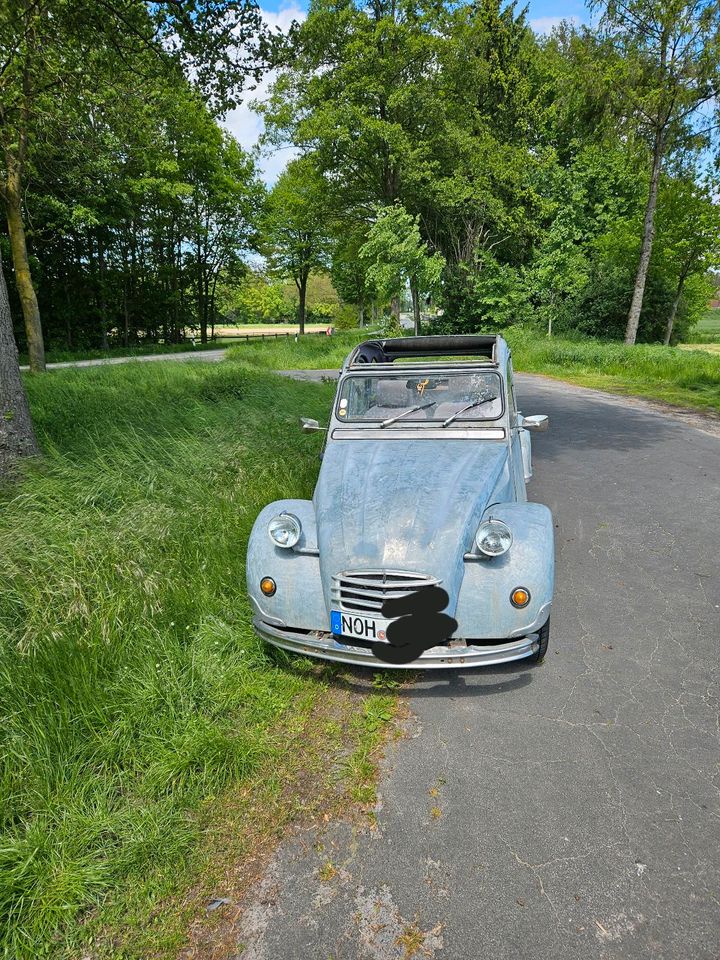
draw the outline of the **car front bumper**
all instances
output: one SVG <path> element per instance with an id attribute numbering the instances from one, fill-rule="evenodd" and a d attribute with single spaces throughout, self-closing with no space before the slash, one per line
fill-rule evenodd
<path id="1" fill-rule="evenodd" d="M 487 645 L 438 646 L 424 651 L 421 657 L 407 664 L 397 665 L 387 663 L 374 656 L 368 648 L 338 643 L 330 632 L 291 630 L 255 618 L 253 624 L 256 631 L 264 640 L 277 647 L 293 652 L 343 663 L 387 669 L 442 669 L 494 665 L 525 658 L 538 651 L 539 638 L 537 633 L 530 633 L 524 637 Z"/>

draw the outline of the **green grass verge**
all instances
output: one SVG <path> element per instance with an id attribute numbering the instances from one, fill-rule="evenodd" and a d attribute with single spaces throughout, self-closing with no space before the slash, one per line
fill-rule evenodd
<path id="1" fill-rule="evenodd" d="M 245 548 L 254 517 L 265 503 L 280 496 L 311 497 L 318 466 L 316 446 L 297 429 L 297 410 L 322 418 L 330 402 L 333 388 L 282 380 L 229 361 L 223 364 L 149 364 L 60 371 L 26 380 L 38 435 L 46 455 L 16 484 L 0 491 L 0 922 L 0 954 L 15 960 L 48 955 L 79 956 L 88 938 L 130 915 L 141 928 L 159 900 L 192 877 L 208 805 L 230 788 L 264 775 L 284 749 L 287 732 L 314 708 L 326 684 L 317 667 L 272 657 L 252 633 L 244 583 Z M 169 955 L 156 943 L 128 956 Z"/>
<path id="2" fill-rule="evenodd" d="M 297 343 L 292 338 L 273 341 L 247 343 L 233 347 L 228 353 L 229 358 L 257 368 L 270 370 L 279 369 L 339 369 L 353 346 L 372 335 L 366 330 L 355 330 L 336 334 L 331 337 L 315 336 L 300 338 Z"/>
<path id="3" fill-rule="evenodd" d="M 683 347 L 705 345 L 712 352 L 717 352 L 720 348 L 720 309 L 710 309 L 696 326 L 692 329 L 688 335 L 688 343 L 683 345 Z"/>
<path id="4" fill-rule="evenodd" d="M 46 352 L 46 362 L 51 363 L 70 362 L 89 359 L 103 359 L 115 357 L 126 357 L 210 350 L 230 344 L 232 340 L 223 342 L 217 341 L 205 344 L 197 342 L 194 348 L 191 343 L 171 344 L 150 343 L 132 347 L 114 347 L 108 350 L 96 349 L 90 349 L 73 351 L 60 349 L 51 349 Z M 28 363 L 28 358 L 26 354 L 20 354 L 20 361 L 21 365 Z"/>

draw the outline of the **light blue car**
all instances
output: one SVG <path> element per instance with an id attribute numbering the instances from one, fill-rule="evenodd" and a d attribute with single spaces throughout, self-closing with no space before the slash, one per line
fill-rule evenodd
<path id="1" fill-rule="evenodd" d="M 387 642 L 388 620 L 381 615 L 384 602 L 437 583 L 449 596 L 446 612 L 458 622 L 454 634 L 405 666 L 416 669 L 480 666 L 527 658 L 542 659 L 547 651 L 554 576 L 553 521 L 548 507 L 527 501 L 525 487 L 532 475 L 529 431 L 547 429 L 547 416 L 523 416 L 516 407 L 509 347 L 500 336 L 425 336 L 367 341 L 352 349 L 341 371 L 313 501 L 284 499 L 264 507 L 253 526 L 247 557 L 247 584 L 257 633 L 272 645 L 307 655 L 359 665 L 387 667 L 372 646 Z M 323 430 L 316 421 L 302 419 L 304 431 Z"/>

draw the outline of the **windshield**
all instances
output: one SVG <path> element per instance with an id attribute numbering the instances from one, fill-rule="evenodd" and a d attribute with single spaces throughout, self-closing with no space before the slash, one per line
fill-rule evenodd
<path id="1" fill-rule="evenodd" d="M 337 415 L 340 420 L 351 422 L 379 421 L 389 428 L 396 422 L 400 425 L 418 421 L 450 426 L 454 423 L 498 419 L 503 411 L 501 380 L 497 373 L 477 371 L 421 376 L 398 373 L 378 375 L 347 376 L 341 385 L 338 400 Z"/>

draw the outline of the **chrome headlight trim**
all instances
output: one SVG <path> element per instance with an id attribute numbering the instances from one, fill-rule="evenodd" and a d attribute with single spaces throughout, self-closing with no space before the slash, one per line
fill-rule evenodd
<path id="1" fill-rule="evenodd" d="M 475 536 L 475 543 L 478 550 L 487 557 L 494 557 L 503 555 L 510 549 L 513 539 L 511 530 L 504 521 L 491 517 L 480 523 Z"/>
<path id="2" fill-rule="evenodd" d="M 275 546 L 285 549 L 292 549 L 299 541 L 302 529 L 301 522 L 295 515 L 288 512 L 284 512 L 277 515 L 270 520 L 268 524 L 268 535 Z"/>

